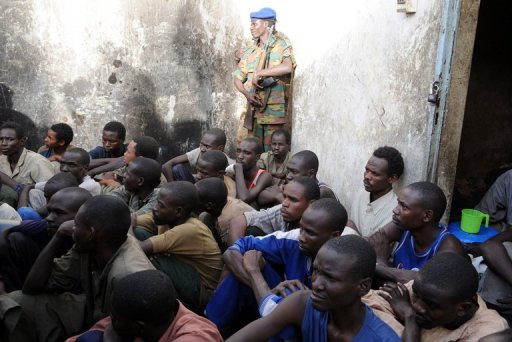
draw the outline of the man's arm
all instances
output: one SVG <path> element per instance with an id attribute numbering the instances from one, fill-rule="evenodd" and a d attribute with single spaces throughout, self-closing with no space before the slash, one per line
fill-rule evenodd
<path id="1" fill-rule="evenodd" d="M 503 244 L 503 242 L 512 242 L 512 230 L 508 230 L 500 233 L 479 246 L 479 248 L 485 261 L 489 268 L 500 276 L 512 285 L 512 261 L 508 254 L 506 249 Z"/>
<path id="2" fill-rule="evenodd" d="M 375 250 L 377 254 L 377 260 L 381 263 L 386 264 L 390 256 L 391 252 L 391 244 L 400 240 L 402 232 L 397 225 L 392 222 L 390 222 L 366 238 Z"/>
<path id="3" fill-rule="evenodd" d="M 451 235 L 445 237 L 443 241 L 441 243 L 436 254 L 445 253 L 445 252 L 458 254 L 469 259 L 469 258 L 462 244 L 455 236 Z"/>
<path id="4" fill-rule="evenodd" d="M 223 256 L 223 260 L 225 265 L 228 269 L 235 277 L 248 286 L 251 286 L 251 282 L 250 277 L 243 264 L 243 256 L 238 250 L 229 249 L 224 252 Z"/>
<path id="5" fill-rule="evenodd" d="M 261 107 L 262 105 L 261 99 L 259 97 L 256 92 L 249 92 L 244 86 L 241 80 L 236 77 L 234 79 L 234 85 L 237 90 L 244 95 L 249 103 L 253 106 L 257 107 Z"/>
<path id="6" fill-rule="evenodd" d="M 300 325 L 302 322 L 308 297 L 310 296 L 309 291 L 300 291 L 289 296 L 278 305 L 272 313 L 253 322 L 242 329 L 228 339 L 227 342 L 237 342 L 235 341 L 249 342 L 266 341 L 279 333 L 282 329 L 288 325 Z"/>
<path id="7" fill-rule="evenodd" d="M 242 215 L 233 218 L 229 224 L 228 236 L 227 243 L 228 247 L 232 245 L 239 239 L 245 236 L 245 234 L 247 226 L 247 222 L 246 218 L 244 214 L 240 214 Z"/>
<path id="8" fill-rule="evenodd" d="M 66 238 L 72 236 L 74 224 L 73 220 L 62 223 L 57 231 L 46 247 L 42 250 L 26 278 L 22 291 L 26 294 L 34 295 L 40 293 L 44 290 L 52 271 L 53 259 L 59 257 L 63 246 L 66 242 Z"/>
<path id="9" fill-rule="evenodd" d="M 16 189 L 17 183 L 16 181 L 4 173 L 0 171 L 0 182 L 3 186 L 4 185 L 11 187 L 14 191 Z"/>
<path id="10" fill-rule="evenodd" d="M 269 187 L 268 187 L 262 191 L 261 192 L 258 197 L 258 202 L 260 206 L 266 206 L 271 205 L 278 204 L 282 203 L 284 199 L 283 195 L 282 190 L 278 185 L 274 185 Z"/>
<path id="11" fill-rule="evenodd" d="M 164 175 L 167 181 L 169 182 L 173 181 L 172 169 L 174 165 L 184 163 L 189 163 L 188 158 L 186 154 L 183 154 L 178 156 L 171 159 L 162 165 L 162 172 Z"/>
<path id="12" fill-rule="evenodd" d="M 258 305 L 264 297 L 271 292 L 271 290 L 263 276 L 260 269 L 264 267 L 265 262 L 260 251 L 250 250 L 245 253 L 243 257 L 243 266 L 247 273 L 249 277 L 251 287 L 255 296 Z"/>
<path id="13" fill-rule="evenodd" d="M 241 200 L 249 204 L 255 201 L 261 191 L 268 187 L 272 185 L 272 176 L 266 172 L 259 175 L 256 185 L 252 189 L 248 189 L 246 185 L 243 172 L 242 165 L 237 162 L 234 167 L 235 169 L 235 178 L 237 194 L 237 197 Z"/>
<path id="14" fill-rule="evenodd" d="M 262 77 L 279 76 L 289 74 L 291 74 L 293 70 L 293 67 L 291 58 L 287 57 L 288 58 L 284 58 L 282 63 L 276 66 L 269 68 L 256 71 L 253 76 L 253 82 L 251 82 L 255 85 L 259 78 Z"/>
<path id="15" fill-rule="evenodd" d="M 22 207 L 28 207 L 29 197 L 29 191 L 35 188 L 35 184 L 29 184 L 31 185 L 26 185 L 23 189 L 18 198 L 18 209 Z"/>
<path id="16" fill-rule="evenodd" d="M 90 163 L 88 174 L 91 176 L 97 175 L 97 174 L 117 169 L 123 166 L 124 165 L 124 161 L 123 157 L 119 157 L 117 158 L 111 158 L 99 159 L 99 160 L 107 161 L 107 162 L 99 166 L 94 167 L 92 166 L 92 162 L 98 160 L 98 159 L 92 160 L 91 161 L 91 165 Z"/>

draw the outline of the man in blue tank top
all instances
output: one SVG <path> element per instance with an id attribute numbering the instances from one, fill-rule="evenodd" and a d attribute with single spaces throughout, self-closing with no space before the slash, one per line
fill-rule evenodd
<path id="1" fill-rule="evenodd" d="M 378 261 L 376 272 L 377 277 L 383 280 L 390 280 L 396 282 L 406 282 L 413 279 L 417 270 L 421 268 L 424 263 L 436 254 L 444 252 L 450 252 L 462 255 L 467 257 L 463 247 L 457 238 L 450 233 L 440 222 L 446 208 L 446 198 L 443 192 L 436 184 L 429 182 L 418 182 L 411 184 L 402 190 L 397 198 L 398 204 L 392 213 L 392 222 L 380 229 L 369 237 L 369 241 L 377 251 Z M 390 254 L 390 246 L 395 242 L 399 242 L 394 251 Z M 387 260 L 392 257 L 392 264 L 388 265 Z"/>
<path id="2" fill-rule="evenodd" d="M 374 314 L 372 310 L 361 302 L 361 297 L 367 294 L 370 289 L 375 269 L 376 255 L 371 245 L 362 238 L 354 235 L 335 237 L 327 241 L 320 249 L 313 264 L 312 291 L 307 290 L 297 291 L 286 298 L 268 315 L 251 323 L 231 337 L 228 341 L 266 341 L 288 325 L 301 326 L 302 340 L 323 342 L 332 341 L 400 341 L 399 337 L 390 327 Z"/>

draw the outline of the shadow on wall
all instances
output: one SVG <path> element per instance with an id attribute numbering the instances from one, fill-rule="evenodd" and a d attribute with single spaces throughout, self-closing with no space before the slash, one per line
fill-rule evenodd
<path id="1" fill-rule="evenodd" d="M 25 136 L 27 137 L 26 148 L 33 150 L 37 150 L 42 144 L 39 138 L 37 128 L 33 121 L 29 117 L 22 113 L 12 109 L 13 105 L 12 97 L 13 93 L 11 89 L 5 84 L 0 83 L 0 126 L 6 122 L 11 121 L 15 122 L 19 124 L 24 128 Z"/>

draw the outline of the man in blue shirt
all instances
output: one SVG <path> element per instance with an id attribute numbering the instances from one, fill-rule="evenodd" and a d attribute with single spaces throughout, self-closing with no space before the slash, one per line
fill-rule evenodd
<path id="1" fill-rule="evenodd" d="M 228 341 L 266 341 L 277 334 L 288 325 L 301 326 L 302 340 L 324 342 L 342 340 L 360 342 L 365 341 L 400 341 L 399 337 L 392 329 L 373 313 L 371 309 L 361 302 L 361 298 L 368 293 L 371 287 L 372 279 L 375 270 L 376 256 L 375 252 L 370 244 L 360 237 L 351 235 L 333 238 L 327 241 L 318 252 L 313 264 L 312 291 L 298 291 L 285 298 L 275 310 L 268 315 L 253 322 L 232 336 Z"/>

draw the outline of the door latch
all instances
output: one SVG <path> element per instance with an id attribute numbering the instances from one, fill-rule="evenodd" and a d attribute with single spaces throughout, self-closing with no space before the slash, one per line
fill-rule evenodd
<path id="1" fill-rule="evenodd" d="M 429 93 L 427 101 L 431 104 L 436 106 L 437 108 L 439 105 L 439 100 L 440 102 L 439 95 L 440 85 L 439 81 L 434 81 L 431 86 L 430 95 Z"/>

